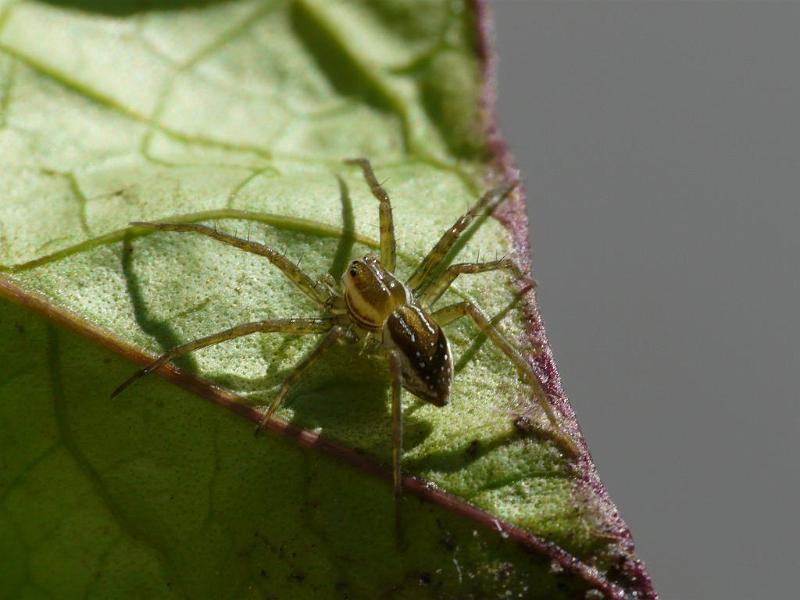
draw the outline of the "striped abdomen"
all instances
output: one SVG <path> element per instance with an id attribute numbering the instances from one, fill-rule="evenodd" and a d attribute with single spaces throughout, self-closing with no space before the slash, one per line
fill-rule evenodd
<path id="1" fill-rule="evenodd" d="M 410 304 L 405 304 L 395 309 L 386 320 L 383 331 L 383 340 L 385 344 L 399 351 L 402 357 L 404 387 L 416 396 L 437 406 L 445 406 L 448 402 L 452 379 L 452 362 L 448 340 L 439 325 L 420 307 Z"/>

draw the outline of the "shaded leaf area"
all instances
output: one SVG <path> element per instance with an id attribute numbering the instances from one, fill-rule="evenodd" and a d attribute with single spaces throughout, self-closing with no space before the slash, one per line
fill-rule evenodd
<path id="1" fill-rule="evenodd" d="M 434 505 L 407 495 L 401 509 L 406 548 L 398 549 L 390 487 L 316 451 L 305 450 L 275 436 L 253 437 L 251 423 L 162 381 L 154 381 L 141 395 L 110 403 L 101 382 L 125 377 L 131 366 L 125 361 L 5 300 L 0 303 L 0 391 L 0 422 L 15 424 L 0 431 L 0 550 L 3 560 L 0 597 L 55 597 L 328 598 L 555 597 L 583 592 L 574 578 L 548 576 L 548 561 Z"/>
<path id="2" fill-rule="evenodd" d="M 250 320 L 315 315 L 317 309 L 262 259 L 198 236 L 131 231 L 129 221 L 169 218 L 207 223 L 280 249 L 312 275 L 339 274 L 350 259 L 376 250 L 378 210 L 359 173 L 342 165 L 342 157 L 368 156 L 392 195 L 398 239 L 398 272 L 406 277 L 438 237 L 483 192 L 486 156 L 478 110 L 481 85 L 472 10 L 461 1 L 334 2 L 329 0 L 123 3 L 0 1 L 0 272 L 0 276 L 103 329 L 108 337 L 153 352 Z M 247 553 L 233 538 L 174 537 L 153 515 L 205 514 L 218 477 L 246 500 L 227 499 L 215 513 L 287 524 L 284 529 L 264 529 L 265 546 L 280 550 L 282 539 L 314 537 L 314 528 L 334 527 L 324 539 L 348 538 L 340 562 L 365 560 L 378 582 L 391 527 L 376 522 L 365 528 L 358 511 L 388 503 L 387 487 L 340 466 L 271 438 L 253 442 L 248 427 L 220 409 L 194 401 L 155 378 L 136 385 L 114 404 L 100 401 L 133 369 L 79 342 L 72 353 L 54 333 L 31 338 L 31 374 L 56 361 L 73 361 L 41 394 L 36 414 L 30 386 L 3 388 L 3 408 L 24 415 L 2 420 L 2 459 L 16 456 L 17 419 L 30 419 L 30 443 L 59 457 L 72 443 L 91 485 L 70 479 L 40 488 L 54 506 L 76 504 L 81 488 L 98 503 L 128 506 L 117 539 L 156 561 L 170 586 L 201 570 L 210 591 L 230 583 L 224 563 Z M 602 569 L 615 560 L 602 511 L 591 491 L 577 494 L 574 468 L 546 438 L 517 433 L 515 416 L 535 412 L 530 389 L 520 383 L 514 368 L 465 321 L 447 329 L 457 363 L 451 405 L 441 409 L 406 398 L 406 470 L 495 515 L 555 543 Z M 346 348 L 330 353 L 294 389 L 280 415 L 300 427 L 317 431 L 386 465 L 390 462 L 388 378 L 384 362 Z M 179 361 L 181 368 L 232 391 L 245 403 L 263 405 L 314 340 L 261 334 L 211 348 Z M 517 305 L 517 287 L 501 272 L 461 278 L 441 302 L 473 299 L 491 315 L 503 315 L 502 326 L 513 338 L 523 339 L 525 320 Z M 512 253 L 510 234 L 490 218 L 459 249 L 459 261 Z M 79 393 L 105 414 L 65 435 L 46 425 Z M 294 510 L 310 471 L 322 503 L 351 503 L 339 513 L 325 513 L 312 528 Z M 1 550 L 24 584 L 37 572 L 32 540 L 15 534 L 20 546 Z M 436 528 L 435 509 L 407 499 L 409 538 Z M 100 525 L 75 538 L 65 537 L 59 551 L 70 553 L 68 540 L 114 553 Z M 112 579 L 133 586 L 149 585 L 149 572 L 117 562 Z M 532 587 L 555 586 L 560 577 L 530 578 L 539 567 L 518 557 L 508 559 Z M 172 471 L 210 454 L 221 465 L 212 477 L 188 466 L 172 484 Z M 310 545 L 295 551 L 307 582 L 319 565 Z M 114 473 L 125 464 L 136 465 L 138 493 Z M 52 519 L 27 502 L 24 529 Z M 20 355 L 17 338 L 3 336 L 0 351 L 12 357 Z M 417 583 L 406 558 L 393 556 L 404 579 Z M 136 411 L 148 437 L 138 438 L 127 411 Z M 97 562 L 70 565 L 92 579 Z M 442 573 L 462 559 L 437 556 Z M 433 549 L 443 536 L 420 534 Z M 205 566 L 191 566 L 190 556 L 204 554 Z M 162 455 L 162 463 L 137 458 L 152 452 Z M 154 537 L 161 539 L 155 554 L 144 549 Z M 170 495 L 159 490 L 174 485 L 185 491 Z M 478 574 L 484 588 L 499 581 Z M 33 452 L 25 464 L 49 459 Z M 356 535 L 377 535 L 374 545 Z"/>

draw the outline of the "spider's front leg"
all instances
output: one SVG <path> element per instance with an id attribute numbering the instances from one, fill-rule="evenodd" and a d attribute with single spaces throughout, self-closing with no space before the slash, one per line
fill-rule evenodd
<path id="1" fill-rule="evenodd" d="M 516 181 L 488 191 L 463 215 L 444 233 L 436 244 L 419 264 L 407 281 L 407 285 L 415 291 L 421 289 L 425 284 L 430 274 L 434 272 L 470 224 L 484 211 L 490 211 L 502 201 L 518 186 Z"/>
<path id="2" fill-rule="evenodd" d="M 240 238 L 201 224 L 160 222 L 134 222 L 130 224 L 136 228 L 186 233 L 195 233 L 206 236 L 248 252 L 265 257 L 275 266 L 282 271 L 287 278 L 292 281 L 299 290 L 318 304 L 323 306 L 329 301 L 330 293 L 283 255 L 275 250 L 265 245 Z"/>
<path id="3" fill-rule="evenodd" d="M 390 198 L 375 176 L 369 160 L 364 158 L 344 160 L 346 164 L 360 166 L 372 193 L 379 202 L 380 236 L 381 263 L 383 267 L 393 273 L 396 265 L 396 245 L 391 204 Z"/>
<path id="4" fill-rule="evenodd" d="M 260 321 L 239 325 L 214 334 L 185 343 L 161 355 L 157 359 L 135 373 L 115 389 L 111 394 L 112 399 L 137 380 L 153 372 L 162 366 L 178 357 L 199 349 L 207 347 L 240 337 L 260 332 L 266 333 L 279 332 L 296 335 L 325 333 L 333 327 L 333 321 L 328 318 L 295 318 L 291 319 L 276 319 Z"/>
<path id="5" fill-rule="evenodd" d="M 493 326 L 486 314 L 474 303 L 467 301 L 445 307 L 433 313 L 434 318 L 442 327 L 464 316 L 468 316 L 480 330 L 484 334 L 492 341 L 494 345 L 506 355 L 534 388 L 536 397 L 554 430 L 551 434 L 553 438 L 561 448 L 571 456 L 577 456 L 580 452 L 577 446 L 568 434 L 564 432 L 549 402 L 547 394 L 533 369 L 518 349 L 510 342 L 506 336 Z"/>

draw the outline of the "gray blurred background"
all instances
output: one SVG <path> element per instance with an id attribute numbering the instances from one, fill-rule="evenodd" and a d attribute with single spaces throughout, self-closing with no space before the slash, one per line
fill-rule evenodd
<path id="1" fill-rule="evenodd" d="M 556 2 L 495 0 L 496 40 L 499 56 L 499 116 L 528 190 L 535 271 L 544 317 L 566 391 L 576 410 L 602 478 L 632 530 L 639 551 L 663 599 L 747 599 L 800 598 L 800 471 L 798 460 L 800 421 L 796 376 L 800 370 L 800 289 L 798 274 L 800 211 L 800 2 Z"/>

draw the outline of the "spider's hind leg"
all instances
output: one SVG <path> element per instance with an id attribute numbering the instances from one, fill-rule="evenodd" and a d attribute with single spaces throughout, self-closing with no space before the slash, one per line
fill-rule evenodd
<path id="1" fill-rule="evenodd" d="M 471 302 L 467 301 L 447 306 L 433 313 L 434 318 L 442 327 L 462 317 L 466 316 L 471 319 L 484 335 L 488 337 L 496 347 L 508 357 L 524 377 L 533 387 L 537 401 L 543 410 L 553 429 L 551 436 L 558 446 L 571 456 L 577 456 L 580 451 L 575 443 L 568 434 L 564 432 L 549 402 L 548 396 L 535 372 L 519 350 L 508 340 L 507 336 L 494 327 L 488 317 L 478 306 Z"/>

